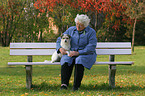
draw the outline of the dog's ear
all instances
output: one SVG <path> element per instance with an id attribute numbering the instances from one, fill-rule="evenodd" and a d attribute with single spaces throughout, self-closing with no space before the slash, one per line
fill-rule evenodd
<path id="1" fill-rule="evenodd" d="M 72 38 L 70 37 L 72 36 L 68 35 L 69 38 Z"/>
<path id="2" fill-rule="evenodd" d="M 60 37 L 62 38 L 64 35 L 63 33 Z"/>
<path id="3" fill-rule="evenodd" d="M 67 34 L 65 34 L 66 35 L 70 38 L 71 38 L 71 36 Z M 64 35 L 64 34 L 62 34 L 61 37 L 61 39 Z"/>

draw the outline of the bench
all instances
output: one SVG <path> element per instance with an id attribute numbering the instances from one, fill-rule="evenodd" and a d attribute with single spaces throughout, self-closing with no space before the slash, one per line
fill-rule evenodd
<path id="1" fill-rule="evenodd" d="M 27 56 L 27 62 L 8 62 L 8 65 L 25 65 L 26 73 L 26 87 L 27 89 L 31 89 L 32 85 L 32 65 L 60 65 L 60 62 L 57 62 L 51 63 L 51 61 L 45 62 L 33 62 L 32 60 L 32 56 L 37 55 L 52 55 L 55 50 L 56 46 L 56 43 L 10 43 L 10 55 L 19 56 Z M 97 45 L 96 49 L 96 53 L 99 55 L 109 55 L 109 61 L 105 62 L 95 62 L 95 65 L 108 65 L 109 71 L 109 86 L 112 86 L 110 87 L 115 88 L 115 79 L 116 69 L 116 65 L 131 65 L 134 63 L 131 61 L 115 61 L 115 55 L 131 55 L 131 43 L 129 42 L 98 42 Z"/>

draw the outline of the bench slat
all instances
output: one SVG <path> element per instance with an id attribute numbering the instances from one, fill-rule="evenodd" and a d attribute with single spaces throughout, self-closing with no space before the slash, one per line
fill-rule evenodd
<path id="1" fill-rule="evenodd" d="M 113 65 L 131 65 L 135 63 L 131 61 L 121 61 L 119 62 L 95 62 L 95 65 L 104 65 L 108 64 Z"/>
<path id="2" fill-rule="evenodd" d="M 23 48 L 36 48 L 34 49 L 39 48 L 41 49 L 46 48 L 56 48 L 56 43 L 11 43 L 10 46 L 10 48 L 13 48 L 11 49 L 16 48 L 20 49 Z M 97 45 L 96 49 L 97 48 L 131 48 L 131 43 L 129 42 L 98 42 Z"/>
<path id="3" fill-rule="evenodd" d="M 52 55 L 56 49 L 11 49 L 10 51 L 10 55 Z"/>
<path id="4" fill-rule="evenodd" d="M 8 65 L 60 65 L 60 62 L 56 62 L 52 63 L 50 61 L 48 62 L 8 62 Z"/>
<path id="5" fill-rule="evenodd" d="M 56 49 L 10 49 L 10 55 L 52 55 Z M 131 49 L 96 49 L 96 53 L 99 55 L 122 55 L 129 54 L 127 55 L 131 54 Z"/>
<path id="6" fill-rule="evenodd" d="M 98 42 L 97 45 L 96 49 L 97 48 L 131 48 L 131 43 L 129 42 Z"/>
<path id="7" fill-rule="evenodd" d="M 130 55 L 131 53 L 131 49 L 96 49 L 96 53 L 99 55 L 128 55 L 126 54 Z"/>
<path id="8" fill-rule="evenodd" d="M 36 48 L 34 49 L 41 48 L 39 49 L 48 48 L 56 48 L 56 43 L 10 43 L 10 48 L 19 48 L 17 49 L 26 48 Z"/>
<path id="9" fill-rule="evenodd" d="M 60 62 L 57 62 L 51 63 L 51 61 L 46 61 L 48 62 L 8 62 L 8 65 L 60 65 Z M 118 62 L 95 62 L 95 65 L 109 65 L 107 64 L 114 65 L 130 65 L 135 64 L 133 62 L 129 61 L 126 62 L 125 60 L 124 62 L 122 61 Z"/>

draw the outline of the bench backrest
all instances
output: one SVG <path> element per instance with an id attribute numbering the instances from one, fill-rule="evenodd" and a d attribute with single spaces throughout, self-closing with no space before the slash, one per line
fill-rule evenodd
<path id="1" fill-rule="evenodd" d="M 10 55 L 28 55 L 26 56 L 33 55 L 52 55 L 56 49 L 55 50 L 56 46 L 56 43 L 10 43 Z M 98 42 L 97 45 L 96 49 L 96 53 L 99 55 L 118 55 L 131 54 L 131 43 L 129 42 Z"/>

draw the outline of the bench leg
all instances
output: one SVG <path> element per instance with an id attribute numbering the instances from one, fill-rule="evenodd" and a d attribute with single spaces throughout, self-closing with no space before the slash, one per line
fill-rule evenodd
<path id="1" fill-rule="evenodd" d="M 25 65 L 26 71 L 26 87 L 27 89 L 31 89 L 32 81 L 32 65 Z"/>
<path id="2" fill-rule="evenodd" d="M 111 86 L 111 88 L 115 88 L 115 76 L 116 70 L 116 66 L 112 65 L 109 65 L 109 86 Z"/>
<path id="3" fill-rule="evenodd" d="M 115 79 L 116 69 L 116 65 L 109 65 L 109 86 L 111 86 L 111 88 L 115 88 Z M 115 58 L 115 55 L 110 55 L 109 57 L 109 61 L 112 62 L 114 62 Z"/>

